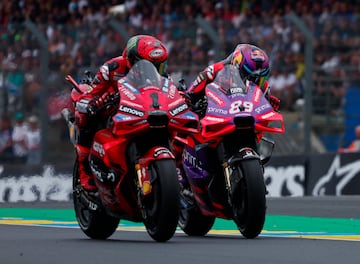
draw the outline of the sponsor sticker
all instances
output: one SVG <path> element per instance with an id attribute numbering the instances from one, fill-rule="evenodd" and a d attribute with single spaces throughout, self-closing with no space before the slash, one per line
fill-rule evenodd
<path id="1" fill-rule="evenodd" d="M 156 150 L 153 156 L 156 158 L 157 157 L 163 154 L 171 155 L 169 154 L 171 153 L 168 149 L 162 148 L 160 149 L 156 149 Z"/>
<path id="2" fill-rule="evenodd" d="M 225 102 L 214 93 L 210 90 L 207 90 L 206 92 L 208 97 L 221 107 L 225 105 Z"/>
<path id="3" fill-rule="evenodd" d="M 119 91 L 129 99 L 131 100 L 135 100 L 136 98 L 136 97 L 130 90 L 123 86 L 122 85 L 119 89 Z"/>
<path id="4" fill-rule="evenodd" d="M 119 111 L 127 113 L 133 115 L 140 117 L 143 117 L 144 116 L 144 112 L 140 110 L 130 107 L 131 106 L 120 105 L 119 110 Z"/>
<path id="5" fill-rule="evenodd" d="M 95 141 L 93 144 L 93 150 L 96 152 L 102 157 L 104 156 L 105 152 L 103 148 L 102 144 L 99 143 Z"/>
<path id="6" fill-rule="evenodd" d="M 169 111 L 172 116 L 174 116 L 188 109 L 188 108 L 187 104 L 183 103 L 185 104 L 182 104 L 173 109 L 172 109 Z"/>
<path id="7" fill-rule="evenodd" d="M 149 55 L 150 55 L 150 57 L 154 58 L 158 58 L 164 55 L 164 51 L 161 49 L 156 49 L 152 51 L 151 51 Z"/>

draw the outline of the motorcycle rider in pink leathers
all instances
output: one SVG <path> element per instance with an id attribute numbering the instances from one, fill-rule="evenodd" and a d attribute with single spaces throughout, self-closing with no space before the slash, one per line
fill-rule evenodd
<path id="1" fill-rule="evenodd" d="M 278 111 L 280 104 L 280 100 L 271 94 L 269 84 L 267 80 L 270 71 L 269 62 L 269 58 L 265 51 L 256 46 L 248 44 L 239 44 L 227 58 L 221 61 L 215 63 L 207 67 L 201 72 L 198 75 L 185 94 L 186 101 L 192 110 L 199 115 L 200 118 L 203 118 L 206 112 L 207 104 L 207 99 L 205 91 L 205 87 L 215 79 L 217 73 L 223 69 L 225 65 L 230 64 L 234 65 L 239 71 L 240 75 L 244 82 L 247 80 L 253 82 L 259 86 L 274 109 Z M 173 145 L 173 151 L 178 161 L 178 166 L 181 158 L 183 147 L 180 143 L 174 142 Z"/>

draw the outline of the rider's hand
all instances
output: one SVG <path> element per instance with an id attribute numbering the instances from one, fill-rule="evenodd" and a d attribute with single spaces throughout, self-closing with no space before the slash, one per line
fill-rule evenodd
<path id="1" fill-rule="evenodd" d="M 90 115 L 95 115 L 98 110 L 103 108 L 105 106 L 113 103 L 117 103 L 118 100 L 119 102 L 119 93 L 109 92 L 105 92 L 104 94 L 99 97 L 96 97 L 90 101 L 89 100 L 87 111 Z"/>
<path id="2" fill-rule="evenodd" d="M 186 84 L 184 79 L 180 79 L 178 83 L 178 84 L 177 88 L 180 93 L 185 93 L 187 89 Z"/>
<path id="3" fill-rule="evenodd" d="M 90 101 L 89 101 L 87 109 L 87 113 L 90 115 L 95 115 L 99 108 L 99 104 L 98 99 L 100 98 L 95 98 Z"/>
<path id="4" fill-rule="evenodd" d="M 195 102 L 194 93 L 190 92 L 185 92 L 184 95 L 185 100 L 186 104 L 190 107 L 192 107 Z"/>
<path id="5" fill-rule="evenodd" d="M 89 115 L 95 115 L 99 109 L 101 109 L 106 103 L 108 101 L 109 93 L 105 92 L 103 95 L 94 97 L 93 99 L 89 101 L 87 109 Z"/>
<path id="6" fill-rule="evenodd" d="M 191 92 L 187 92 L 189 93 L 185 93 L 185 100 L 187 104 L 194 113 L 198 114 L 200 118 L 204 117 L 208 104 L 206 95 L 197 95 Z"/>

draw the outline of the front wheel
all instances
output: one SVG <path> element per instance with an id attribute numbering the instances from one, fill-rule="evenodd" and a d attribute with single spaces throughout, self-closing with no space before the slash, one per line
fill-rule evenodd
<path id="1" fill-rule="evenodd" d="M 151 193 L 141 198 L 141 202 L 143 209 L 144 224 L 149 235 L 157 242 L 164 242 L 172 238 L 176 230 L 178 220 L 179 194 L 179 184 L 176 170 L 175 161 L 171 159 L 164 159 L 160 160 L 156 160 L 149 166 L 152 189 Z"/>
<path id="2" fill-rule="evenodd" d="M 234 169 L 231 176 L 232 184 L 231 200 L 233 209 L 234 220 L 243 236 L 247 238 L 256 238 L 261 232 L 265 221 L 266 205 L 266 188 L 263 176 L 262 166 L 259 160 L 255 159 L 249 159 L 247 160 L 242 160 Z"/>
<path id="3" fill-rule="evenodd" d="M 206 216 L 202 214 L 194 198 L 187 195 L 182 194 L 181 197 L 180 211 L 179 222 L 179 226 L 183 231 L 183 232 L 189 236 L 205 236 L 212 228 L 215 221 L 215 216 Z M 189 190 L 185 189 L 185 191 L 190 192 Z"/>
<path id="4" fill-rule="evenodd" d="M 98 204 L 99 207 L 100 201 L 95 201 L 97 197 L 87 194 L 81 187 L 79 178 L 78 161 L 76 161 L 74 165 L 73 176 L 73 202 L 77 221 L 81 229 L 89 238 L 96 239 L 106 239 L 112 235 L 115 231 L 119 224 L 120 219 L 107 215 L 105 211 L 100 208 L 94 209 L 96 208 L 91 208 L 91 200 L 95 200 L 94 201 L 93 205 Z"/>

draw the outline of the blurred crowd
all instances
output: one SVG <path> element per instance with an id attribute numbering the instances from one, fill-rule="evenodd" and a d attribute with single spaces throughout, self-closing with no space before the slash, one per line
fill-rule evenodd
<path id="1" fill-rule="evenodd" d="M 67 97 L 62 95 L 68 92 L 64 80 L 65 75 L 70 74 L 79 79 L 85 69 L 96 70 L 103 62 L 112 57 L 120 55 L 127 40 L 124 35 L 116 32 L 109 22 L 111 18 L 115 18 L 129 36 L 146 33 L 155 36 L 164 42 L 169 51 L 168 72 L 172 74 L 180 74 L 191 79 L 205 66 L 228 55 L 238 43 L 249 43 L 257 45 L 265 50 L 271 58 L 271 75 L 269 80 L 273 93 L 282 99 L 282 110 L 293 111 L 296 100 L 303 97 L 304 89 L 303 80 L 305 39 L 301 32 L 284 17 L 292 11 L 299 16 L 311 31 L 314 38 L 314 109 L 317 114 L 332 114 L 342 108 L 346 87 L 360 87 L 360 2 L 356 0 L 348 1 L 326 0 L 313 1 L 307 0 L 241 0 L 186 0 L 182 1 L 168 0 L 151 1 L 147 0 L 14 0 L 0 2 L 0 113 L 12 113 L 11 119 L 19 111 L 29 114 L 39 114 L 43 78 L 40 74 L 40 44 L 34 36 L 22 23 L 28 20 L 32 21 L 48 41 L 50 72 L 47 78 L 49 105 L 48 111 L 51 120 L 59 117 L 54 105 L 66 104 Z M 216 34 L 218 42 L 216 47 L 204 28 L 197 23 L 198 15 L 207 21 Z M 331 100 L 332 113 L 324 108 L 325 100 Z"/>
<path id="2" fill-rule="evenodd" d="M 0 162 L 6 162 L 14 164 L 27 164 L 36 165 L 41 162 L 41 148 L 40 144 L 41 140 L 41 132 L 38 117 L 33 115 L 26 117 L 20 112 L 16 112 L 13 122 L 8 116 L 3 116 L 0 120 Z"/>

